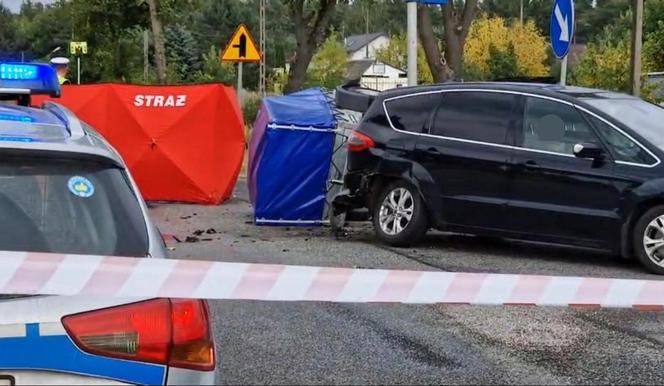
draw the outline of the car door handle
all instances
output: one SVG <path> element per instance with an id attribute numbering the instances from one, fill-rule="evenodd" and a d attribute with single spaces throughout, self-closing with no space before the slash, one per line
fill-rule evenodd
<path id="1" fill-rule="evenodd" d="M 530 160 L 528 161 L 527 161 L 522 164 L 525 168 L 527 170 L 532 171 L 540 169 L 540 167 L 537 162 L 533 161 L 534 160 Z"/>
<path id="2" fill-rule="evenodd" d="M 442 154 L 439 150 L 434 147 L 431 147 L 426 150 L 426 153 L 429 153 L 427 154 L 438 156 Z"/>

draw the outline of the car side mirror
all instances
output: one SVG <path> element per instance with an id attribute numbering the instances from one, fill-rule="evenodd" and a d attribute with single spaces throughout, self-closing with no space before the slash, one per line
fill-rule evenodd
<path id="1" fill-rule="evenodd" d="M 574 155 L 578 158 L 590 159 L 594 159 L 596 160 L 604 158 L 604 151 L 599 145 L 592 143 L 579 143 L 574 145 L 573 150 Z"/>

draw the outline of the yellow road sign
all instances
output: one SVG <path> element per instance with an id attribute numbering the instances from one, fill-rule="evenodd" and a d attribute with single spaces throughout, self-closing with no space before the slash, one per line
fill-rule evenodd
<path id="1" fill-rule="evenodd" d="M 235 31 L 223 52 L 221 57 L 222 61 L 241 62 L 258 62 L 261 58 L 261 54 L 251 34 L 248 29 L 244 24 L 240 24 Z"/>
<path id="2" fill-rule="evenodd" d="M 77 56 L 84 55 L 88 53 L 88 49 L 87 42 L 85 41 L 73 41 L 71 42 L 70 43 L 70 53 Z"/>

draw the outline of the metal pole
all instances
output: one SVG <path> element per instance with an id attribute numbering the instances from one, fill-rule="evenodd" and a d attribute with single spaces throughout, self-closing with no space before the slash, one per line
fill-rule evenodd
<path id="1" fill-rule="evenodd" d="M 523 25 L 524 19 L 524 0 L 521 0 L 520 3 L 520 21 L 521 25 Z"/>
<path id="2" fill-rule="evenodd" d="M 237 87 L 238 101 L 241 108 L 243 107 L 243 62 L 238 62 L 238 67 L 237 76 L 238 74 Z"/>
<path id="3" fill-rule="evenodd" d="M 78 56 L 77 57 L 77 84 L 80 85 L 81 71 L 81 59 L 80 55 Z"/>
<path id="4" fill-rule="evenodd" d="M 407 3 L 407 39 L 408 43 L 407 54 L 407 71 L 408 85 L 413 86 L 417 85 L 417 4 L 414 0 Z"/>
<path id="5" fill-rule="evenodd" d="M 267 5 L 266 0 L 260 0 L 259 18 L 260 30 L 260 45 L 261 57 L 259 65 L 259 93 L 261 97 L 265 97 L 266 93 L 266 9 Z"/>
<path id="6" fill-rule="evenodd" d="M 564 86 L 566 85 L 567 75 L 568 59 L 568 55 L 566 55 L 562 60 L 561 65 L 560 84 Z"/>
<path id="7" fill-rule="evenodd" d="M 631 84 L 632 94 L 639 97 L 641 89 L 641 77 L 642 65 L 641 61 L 642 43 L 643 14 L 644 12 L 644 0 L 633 0 L 633 23 L 632 34 L 631 57 Z"/>

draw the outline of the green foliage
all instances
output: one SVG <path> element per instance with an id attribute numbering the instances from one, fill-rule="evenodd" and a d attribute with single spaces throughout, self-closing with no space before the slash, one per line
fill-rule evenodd
<path id="1" fill-rule="evenodd" d="M 344 45 L 340 42 L 337 34 L 333 33 L 322 45 L 318 51 L 314 56 L 312 60 L 307 73 L 306 84 L 308 87 L 315 86 L 320 86 L 326 88 L 332 89 L 339 85 L 343 80 L 346 71 L 347 55 Z"/>
<path id="2" fill-rule="evenodd" d="M 650 0 L 645 3 L 646 6 L 644 14 L 644 35 L 645 39 L 644 46 L 644 59 L 650 67 L 657 71 L 664 70 L 664 0 Z"/>
<path id="3" fill-rule="evenodd" d="M 465 81 L 480 81 L 487 80 L 484 71 L 477 65 L 475 63 L 464 61 L 463 68 L 463 74 L 462 79 Z"/>
<path id="4" fill-rule="evenodd" d="M 196 42 L 191 32 L 183 26 L 178 24 L 168 28 L 165 33 L 167 58 L 169 75 L 169 83 L 182 83 L 191 82 L 194 78 L 196 73 L 201 70 L 202 64 L 202 59 L 197 47 Z"/>
<path id="5" fill-rule="evenodd" d="M 10 56 L 14 50 L 16 35 L 16 27 L 14 24 L 14 20 L 9 10 L 0 3 L 0 57 L 5 56 Z"/>
<path id="6" fill-rule="evenodd" d="M 407 39 L 406 34 L 392 35 L 389 44 L 376 52 L 376 59 L 402 70 L 407 68 Z M 426 58 L 424 51 L 420 44 L 418 44 L 418 56 L 417 60 L 418 76 L 418 83 L 423 84 L 428 84 L 433 83 L 433 78 L 429 67 Z"/>
<path id="7" fill-rule="evenodd" d="M 596 0 L 596 6 L 593 7 L 594 0 L 575 0 L 575 38 L 577 43 L 583 43 L 591 41 L 601 34 L 605 26 L 618 23 L 624 28 L 629 28 L 629 21 L 621 17 L 630 6 L 630 0 Z M 534 20 L 537 27 L 542 34 L 548 35 L 550 23 L 552 0 L 524 0 L 524 20 Z M 499 17 L 516 22 L 520 15 L 520 0 L 483 0 L 480 6 L 485 16 L 492 17 Z"/>
<path id="8" fill-rule="evenodd" d="M 630 46 L 629 35 L 616 35 L 611 29 L 607 28 L 601 38 L 597 41 L 589 44 L 586 52 L 572 70 L 570 76 L 570 84 L 588 87 L 611 90 L 628 93 L 630 92 Z M 643 70 L 645 74 L 649 70 L 646 61 Z M 645 95 L 648 97 L 649 88 L 644 88 Z"/>
<path id="9" fill-rule="evenodd" d="M 489 48 L 489 57 L 487 61 L 489 72 L 493 77 L 495 79 L 513 78 L 519 76 L 519 69 L 513 44 L 510 42 L 506 50 L 505 51 L 498 49 L 495 45 L 491 44 Z"/>
<path id="10" fill-rule="evenodd" d="M 390 35 L 399 35 L 405 33 L 406 19 L 405 21 L 406 9 L 406 2 L 402 0 L 357 0 L 349 2 L 341 2 L 335 14 L 335 28 L 345 36 L 366 33 L 367 25 L 367 10 L 368 12 L 368 28 L 370 32 L 384 32 Z"/>
<path id="11" fill-rule="evenodd" d="M 236 66 L 231 63 L 222 63 L 220 59 L 221 53 L 219 49 L 214 46 L 210 46 L 207 52 L 203 55 L 202 62 L 202 66 L 201 70 L 197 71 L 192 78 L 193 83 L 199 83 L 220 82 L 229 85 L 234 85 L 237 80 Z"/>
<path id="12" fill-rule="evenodd" d="M 480 70 L 479 78 L 488 80 L 519 76 L 546 76 L 549 72 L 549 68 L 544 64 L 548 57 L 549 46 L 546 40 L 539 32 L 533 22 L 529 21 L 523 24 L 517 23 L 508 25 L 502 17 L 479 18 L 473 23 L 466 42 L 464 57 L 465 63 L 472 65 L 474 71 Z M 512 60 L 516 66 L 515 72 L 510 70 Z M 493 51 L 493 58 L 490 56 Z"/>
<path id="13" fill-rule="evenodd" d="M 251 126 L 253 123 L 260 108 L 261 104 L 261 98 L 257 95 L 253 95 L 249 94 L 244 102 L 243 109 L 243 114 L 244 124 L 247 126 Z"/>

